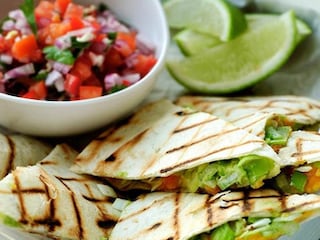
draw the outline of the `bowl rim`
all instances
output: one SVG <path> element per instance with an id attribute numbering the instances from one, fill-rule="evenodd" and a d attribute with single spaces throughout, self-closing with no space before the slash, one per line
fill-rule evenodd
<path id="1" fill-rule="evenodd" d="M 165 60 L 168 50 L 170 42 L 170 34 L 169 29 L 164 11 L 161 3 L 159 0 L 155 0 L 154 3 L 156 8 L 159 13 L 160 24 L 159 28 L 160 28 L 163 39 L 160 44 L 159 53 L 157 57 L 157 62 L 147 74 L 137 82 L 130 86 L 117 92 L 110 94 L 88 99 L 77 100 L 73 101 L 58 101 L 40 100 L 24 98 L 0 92 L 0 100 L 5 101 L 14 102 L 20 104 L 26 104 L 36 106 L 44 106 L 48 107 L 53 106 L 67 106 L 71 105 L 73 106 L 90 104 L 91 103 L 97 103 L 106 101 L 109 99 L 120 97 L 122 95 L 132 91 L 137 88 L 145 82 L 151 79 L 152 75 L 155 75 L 160 72 L 165 64 Z"/>

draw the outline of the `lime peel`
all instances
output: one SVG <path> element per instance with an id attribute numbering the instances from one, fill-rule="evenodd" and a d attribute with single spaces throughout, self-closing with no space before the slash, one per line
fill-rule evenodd
<path id="1" fill-rule="evenodd" d="M 296 36 L 297 32 L 295 18 L 294 12 L 290 11 L 283 14 L 277 19 L 273 21 L 271 20 L 264 24 L 253 29 L 249 29 L 244 33 L 231 41 L 221 44 L 202 53 L 180 60 L 172 60 L 167 62 L 167 67 L 171 75 L 179 82 L 186 87 L 196 92 L 216 94 L 226 94 L 241 90 L 250 86 L 265 78 L 280 68 L 286 61 L 292 53 L 296 45 Z"/>
<path id="2" fill-rule="evenodd" d="M 164 10 L 166 14 L 167 20 L 170 27 L 179 29 L 186 28 L 205 33 L 210 34 L 217 37 L 223 41 L 227 41 L 237 36 L 245 30 L 247 26 L 244 14 L 237 8 L 224 0 L 169 0 L 164 3 Z"/>

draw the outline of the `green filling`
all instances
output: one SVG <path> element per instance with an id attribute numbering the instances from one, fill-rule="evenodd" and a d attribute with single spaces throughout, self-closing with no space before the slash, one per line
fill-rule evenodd
<path id="1" fill-rule="evenodd" d="M 267 144 L 272 145 L 276 145 L 285 146 L 292 131 L 292 128 L 288 126 L 283 126 L 277 127 L 271 126 L 267 126 L 265 130 L 265 140 Z"/>
<path id="2" fill-rule="evenodd" d="M 307 177 L 304 173 L 296 171 L 292 174 L 291 179 L 290 185 L 296 188 L 299 192 L 303 192 L 306 184 L 307 182 Z"/>
<path id="3" fill-rule="evenodd" d="M 266 218 L 264 219 L 255 218 L 251 219 L 249 218 L 247 219 L 243 219 L 236 221 L 226 223 L 218 227 L 210 232 L 201 234 L 193 237 L 188 240 L 192 240 L 240 240 L 253 240 L 258 238 L 261 239 L 263 238 L 268 239 L 276 239 L 284 235 L 290 235 L 294 233 L 298 229 L 299 225 L 294 221 L 277 221 L 277 219 Z M 261 220 L 265 223 L 258 225 L 253 225 Z"/>
<path id="4" fill-rule="evenodd" d="M 269 173 L 274 169 L 274 161 L 268 158 L 255 155 L 250 155 L 236 159 L 219 161 L 208 164 L 204 164 L 196 168 L 186 170 L 180 173 L 182 181 L 182 187 L 187 189 L 190 192 L 195 192 L 201 189 L 205 189 L 209 188 L 213 189 L 217 187 L 222 190 L 224 190 L 230 187 L 240 187 L 251 186 L 255 188 L 259 187 L 263 184 L 263 180 L 268 177 Z"/>
<path id="5" fill-rule="evenodd" d="M 298 171 L 297 168 L 302 166 L 295 167 L 291 166 L 287 166 L 289 167 L 284 168 L 278 176 L 276 176 L 274 183 L 273 181 L 274 186 L 280 190 L 285 193 L 303 193 L 307 191 L 305 189 L 308 181 L 308 177 L 306 173 Z M 315 162 L 311 164 L 303 165 L 303 167 L 305 167 L 320 168 L 320 160 L 319 162 Z"/>
<path id="6" fill-rule="evenodd" d="M 21 227 L 21 224 L 17 221 L 11 217 L 7 215 L 0 213 L 0 221 L 5 225 L 12 227 Z"/>

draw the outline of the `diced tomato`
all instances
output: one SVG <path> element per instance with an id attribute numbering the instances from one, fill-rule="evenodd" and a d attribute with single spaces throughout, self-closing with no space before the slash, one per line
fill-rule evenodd
<path id="1" fill-rule="evenodd" d="M 69 19 L 73 17 L 75 17 L 82 18 L 83 16 L 83 7 L 74 3 L 69 3 L 65 11 L 63 18 L 65 19 Z"/>
<path id="2" fill-rule="evenodd" d="M 66 92 L 70 95 L 71 99 L 76 99 L 79 95 L 79 91 L 81 83 L 81 81 L 79 77 L 71 74 L 67 74 L 64 83 L 64 87 Z"/>
<path id="3" fill-rule="evenodd" d="M 117 71 L 117 68 L 124 64 L 124 60 L 123 58 L 117 50 L 112 47 L 111 47 L 107 53 L 106 52 L 105 60 L 103 65 L 104 71 L 110 72 L 114 72 Z"/>
<path id="4" fill-rule="evenodd" d="M 14 43 L 11 50 L 12 54 L 13 57 L 17 60 L 21 62 L 26 63 L 32 61 L 37 61 L 41 60 L 41 51 L 38 47 L 37 40 L 36 42 L 36 37 L 32 34 L 22 38 Z"/>
<path id="5" fill-rule="evenodd" d="M 132 32 L 118 32 L 117 35 L 116 40 L 117 44 L 115 44 L 115 47 L 117 51 L 121 53 L 122 56 L 126 57 L 130 55 L 135 51 L 136 47 L 136 33 Z"/>
<path id="6" fill-rule="evenodd" d="M 43 28 L 38 31 L 38 37 L 39 41 L 43 46 L 50 45 L 54 44 L 56 38 L 57 38 L 64 35 L 71 30 L 72 30 L 71 24 L 68 22 L 61 22 L 59 23 L 52 23 L 49 25 Z"/>
<path id="7" fill-rule="evenodd" d="M 78 58 L 74 64 L 73 68 L 70 70 L 70 74 L 72 74 L 79 77 L 80 78 L 82 82 L 89 78 L 92 74 L 92 64 L 90 58 L 85 55 L 84 55 L 79 58 Z"/>
<path id="8" fill-rule="evenodd" d="M 93 74 L 91 76 L 82 83 L 82 85 L 87 86 L 97 86 L 101 87 L 101 83 L 99 79 Z"/>
<path id="9" fill-rule="evenodd" d="M 81 18 L 82 17 L 75 16 L 71 16 L 73 17 L 69 17 L 68 20 L 70 23 L 72 30 L 75 30 L 83 28 L 85 26 Z"/>
<path id="10" fill-rule="evenodd" d="M 64 35 L 68 32 L 72 30 L 72 26 L 67 22 L 62 22 L 60 23 L 54 23 L 50 24 L 50 28 L 49 33 L 52 39 L 54 40 L 59 37 Z"/>
<path id="11" fill-rule="evenodd" d="M 44 100 L 46 98 L 47 94 L 47 89 L 45 85 L 44 81 L 41 81 L 36 83 L 29 88 L 28 92 L 21 96 L 24 98 L 27 98 L 40 100 Z"/>
<path id="12" fill-rule="evenodd" d="M 70 4 L 72 0 L 55 0 L 54 5 L 54 9 L 57 11 L 62 15 L 60 16 L 63 16 L 69 4 L 69 2 Z"/>
<path id="13" fill-rule="evenodd" d="M 50 24 L 54 14 L 55 14 L 54 8 L 54 4 L 50 1 L 43 0 L 39 2 L 34 11 L 36 22 L 38 26 L 43 27 L 44 27 Z"/>
<path id="14" fill-rule="evenodd" d="M 174 190 L 178 188 L 180 183 L 180 177 L 177 175 L 171 175 L 167 177 L 163 177 L 161 185 L 159 190 L 168 190 L 166 191 Z"/>
<path id="15" fill-rule="evenodd" d="M 0 52 L 5 52 L 11 49 L 12 46 L 14 42 L 13 40 L 7 39 L 1 35 L 0 38 Z"/>
<path id="16" fill-rule="evenodd" d="M 86 99 L 88 99 L 97 97 L 102 96 L 103 91 L 102 87 L 92 86 L 80 86 L 79 93 L 79 97 L 81 100 Z"/>
<path id="17" fill-rule="evenodd" d="M 148 55 L 148 56 L 140 54 L 140 55 L 137 56 L 136 60 L 132 69 L 135 72 L 140 73 L 141 77 L 145 76 L 151 69 L 156 63 L 157 61 L 155 57 L 151 55 Z"/>

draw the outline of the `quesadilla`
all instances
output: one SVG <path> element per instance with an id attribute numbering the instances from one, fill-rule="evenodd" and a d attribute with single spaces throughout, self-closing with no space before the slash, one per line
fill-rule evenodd
<path id="1" fill-rule="evenodd" d="M 56 146 L 48 156 L 36 165 L 27 167 L 17 167 L 15 170 L 0 181 L 0 221 L 3 224 L 22 229 L 25 231 L 42 234 L 51 237 L 59 239 L 101 239 L 108 236 L 112 228 L 116 222 L 120 214 L 120 210 L 112 206 L 117 196 L 113 189 L 100 180 L 87 176 L 75 174 L 69 170 L 71 162 L 76 156 L 77 152 L 64 143 Z"/>
<path id="2" fill-rule="evenodd" d="M 286 166 L 282 168 L 281 172 L 275 179 L 276 186 L 284 192 L 291 193 L 301 193 L 305 192 L 310 193 L 314 193 L 320 191 L 320 136 L 319 132 L 295 131 L 291 134 L 286 146 L 280 149 L 279 153 L 279 157 L 285 160 L 285 164 Z"/>
<path id="3" fill-rule="evenodd" d="M 52 146 L 45 142 L 32 137 L 27 136 L 18 134 L 4 134 L 0 133 L 0 180 L 4 177 L 14 169 L 18 166 L 24 166 L 33 165 L 37 162 L 41 160 L 46 156 L 47 156 L 52 149 Z"/>
<path id="4" fill-rule="evenodd" d="M 296 96 L 277 96 L 255 97 L 244 97 L 234 98 L 214 97 L 192 96 L 183 96 L 177 99 L 176 104 L 183 106 L 188 106 L 197 110 L 207 112 L 226 120 L 237 126 L 246 130 L 253 134 L 261 137 L 276 150 L 285 145 L 288 138 L 292 130 L 299 130 L 308 128 L 317 127 L 320 120 L 320 102 L 306 97 Z"/>
<path id="5" fill-rule="evenodd" d="M 229 191 L 220 193 L 214 196 L 210 195 L 193 193 L 169 193 L 157 192 L 144 195 L 124 209 L 119 220 L 111 234 L 109 240 L 150 240 L 159 239 L 182 240 L 203 240 L 207 239 L 214 240 L 267 240 L 276 239 L 282 235 L 291 234 L 297 230 L 301 222 L 315 216 L 319 215 L 320 211 L 320 196 L 315 194 L 308 194 L 300 195 L 296 194 L 284 196 L 273 190 L 254 190 L 256 191 L 244 192 L 240 191 L 234 192 Z"/>
<path id="6" fill-rule="evenodd" d="M 175 190 L 191 192 L 202 192 L 215 193 L 224 189 L 250 186 L 254 188 L 262 187 L 264 180 L 273 177 L 279 173 L 280 159 L 274 151 L 261 139 L 229 123 L 210 114 L 201 112 L 190 112 L 187 108 L 180 107 L 167 100 L 159 100 L 145 106 L 139 110 L 125 122 L 110 128 L 89 143 L 77 157 L 71 169 L 76 172 L 107 178 L 112 185 L 121 190 L 137 189 L 170 191 Z"/>

